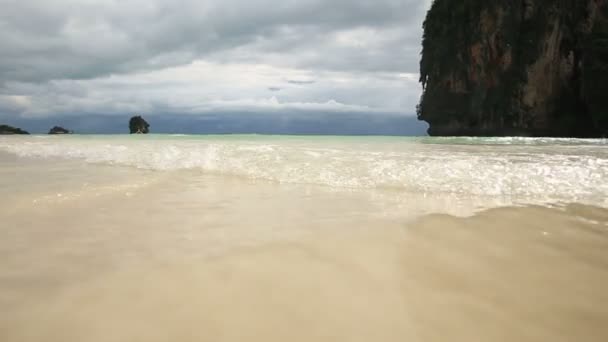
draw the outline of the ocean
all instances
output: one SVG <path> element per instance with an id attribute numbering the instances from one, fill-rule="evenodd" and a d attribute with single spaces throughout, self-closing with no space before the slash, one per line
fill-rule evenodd
<path id="1" fill-rule="evenodd" d="M 477 138 L 223 135 L 80 135 L 58 136 L 0 136 L 0 341 L 517 341 L 608 341 L 608 140 L 517 138 Z"/>

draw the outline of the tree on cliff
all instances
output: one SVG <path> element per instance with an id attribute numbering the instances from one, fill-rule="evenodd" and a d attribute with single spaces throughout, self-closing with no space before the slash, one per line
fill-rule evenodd
<path id="1" fill-rule="evenodd" d="M 134 116 L 130 119 L 129 123 L 129 127 L 131 135 L 132 134 L 148 134 L 149 132 L 149 127 L 150 125 L 140 116 Z"/>

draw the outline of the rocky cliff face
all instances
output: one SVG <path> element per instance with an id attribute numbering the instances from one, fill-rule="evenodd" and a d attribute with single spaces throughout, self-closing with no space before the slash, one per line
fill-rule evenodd
<path id="1" fill-rule="evenodd" d="M 130 119 L 129 124 L 129 129 L 131 134 L 148 134 L 150 125 L 140 116 L 134 116 Z"/>
<path id="2" fill-rule="evenodd" d="M 599 137 L 608 135 L 608 96 L 604 95 L 608 85 L 608 0 L 435 0 L 425 19 L 421 68 L 421 80 L 424 90 L 418 110 L 419 119 L 430 123 L 429 135 L 497 135 Z"/>

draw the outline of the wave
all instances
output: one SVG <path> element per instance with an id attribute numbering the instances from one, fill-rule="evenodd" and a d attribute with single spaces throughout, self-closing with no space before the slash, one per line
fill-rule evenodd
<path id="1" fill-rule="evenodd" d="M 471 195 L 498 196 L 515 199 L 524 198 L 539 198 L 548 201 L 574 201 L 608 207 L 608 155 L 604 142 L 600 140 L 584 145 L 586 141 L 562 139 L 558 141 L 538 140 L 536 144 L 530 138 L 517 138 L 518 144 L 505 143 L 506 139 L 498 138 L 494 145 L 487 145 L 488 140 L 471 138 L 476 144 L 445 143 L 450 139 L 428 138 L 413 140 L 359 138 L 355 139 L 314 139 L 301 137 L 297 139 L 284 139 L 272 137 L 251 139 L 240 137 L 232 139 L 226 138 L 191 139 L 163 137 L 162 139 L 102 138 L 86 137 L 71 139 L 35 140 L 0 140 L 0 150 L 27 157 L 81 159 L 87 162 L 126 166 L 162 171 L 177 170 L 198 170 L 202 172 L 243 177 L 285 183 L 313 184 L 333 187 L 366 189 L 380 188 L 422 193 L 446 193 Z"/>

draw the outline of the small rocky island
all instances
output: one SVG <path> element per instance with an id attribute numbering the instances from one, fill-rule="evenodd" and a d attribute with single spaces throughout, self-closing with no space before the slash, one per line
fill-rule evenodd
<path id="1" fill-rule="evenodd" d="M 130 119 L 129 124 L 130 133 L 133 134 L 148 134 L 150 125 L 140 116 L 134 116 Z"/>
<path id="2" fill-rule="evenodd" d="M 551 0 L 493 1 L 483 0 L 435 0 L 425 19 L 420 76 L 424 91 L 418 109 L 418 118 L 429 123 L 429 134 L 435 136 L 508 136 L 608 137 L 608 97 L 605 93 L 608 88 L 608 1 L 600 0 L 557 1 Z"/>
<path id="3" fill-rule="evenodd" d="M 28 132 L 23 130 L 19 128 L 14 127 L 7 125 L 0 125 L 0 135 L 11 135 L 18 134 L 25 135 L 29 134 Z"/>
<path id="4" fill-rule="evenodd" d="M 51 128 L 48 134 L 52 135 L 61 134 L 72 134 L 73 132 L 66 129 L 62 127 L 58 126 L 53 126 L 55 127 Z"/>

